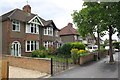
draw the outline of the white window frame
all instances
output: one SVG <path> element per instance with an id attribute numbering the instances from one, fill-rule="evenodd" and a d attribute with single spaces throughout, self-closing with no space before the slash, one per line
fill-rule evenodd
<path id="1" fill-rule="evenodd" d="M 33 40 L 27 40 L 26 43 L 26 52 L 31 52 L 39 49 L 39 41 L 31 41 Z M 30 45 L 29 46 L 29 48 L 31 49 L 27 50 L 27 45 Z M 33 44 L 33 50 L 31 50 L 32 44 Z M 28 41 L 31 43 L 28 44 Z M 36 49 L 35 50 L 35 45 L 36 45 Z M 33 42 L 34 43 L 32 43 L 32 42 Z M 36 43 L 36 44 L 35 44 L 35 43 Z"/>
<path id="2" fill-rule="evenodd" d="M 53 42 L 51 41 L 44 41 L 44 46 L 47 50 L 49 46 L 49 45 L 53 45 Z"/>
<path id="3" fill-rule="evenodd" d="M 58 37 L 59 35 L 59 31 L 57 31 L 59 30 L 55 31 L 55 36 Z"/>
<path id="4" fill-rule="evenodd" d="M 53 36 L 53 28 L 51 27 L 48 27 L 44 28 L 44 35 Z"/>
<path id="5" fill-rule="evenodd" d="M 26 33 L 35 34 L 39 34 L 39 25 L 38 24 L 30 23 L 31 24 L 26 24 Z M 33 32 L 31 32 L 31 28 L 33 27 Z M 36 28 L 36 33 L 35 31 Z M 32 27 L 32 25 L 33 25 L 33 26 Z M 36 25 L 36 26 L 35 27 L 35 25 Z"/>
<path id="6" fill-rule="evenodd" d="M 12 23 L 12 31 L 20 32 L 20 21 L 17 21 L 13 20 Z M 13 25 L 15 25 L 16 29 L 14 31 L 13 29 Z"/>

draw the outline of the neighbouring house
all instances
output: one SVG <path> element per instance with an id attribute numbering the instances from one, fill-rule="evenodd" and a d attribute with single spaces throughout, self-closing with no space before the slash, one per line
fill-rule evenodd
<path id="1" fill-rule="evenodd" d="M 87 45 L 97 45 L 98 43 L 98 37 L 96 37 L 93 35 L 89 35 L 84 39 L 83 39 L 82 43 L 83 43 Z M 100 40 L 100 45 L 103 45 L 104 43 L 104 42 L 100 37 L 99 42 Z"/>
<path id="2" fill-rule="evenodd" d="M 56 45 L 54 46 L 59 47 L 60 42 L 59 44 L 60 39 L 59 34 L 59 30 L 51 19 L 47 21 L 43 19 L 36 14 L 31 13 L 31 9 L 30 5 L 25 5 L 23 8 L 23 10 L 17 9 L 15 9 L 2 15 L 1 18 L 2 16 L 2 53 L 4 54 L 8 54 L 14 56 L 29 56 L 32 51 L 37 50 L 38 50 L 41 45 L 45 46 L 47 49 L 49 46 L 50 45 Z"/>
<path id="3" fill-rule="evenodd" d="M 72 23 L 68 23 L 68 25 L 61 29 L 59 33 L 61 41 L 64 43 L 67 42 L 82 42 L 82 39 L 78 33 L 76 29 L 73 28 L 73 24 Z"/>

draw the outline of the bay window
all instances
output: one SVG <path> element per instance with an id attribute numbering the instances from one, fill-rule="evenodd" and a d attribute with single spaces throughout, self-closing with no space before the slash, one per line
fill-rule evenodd
<path id="1" fill-rule="evenodd" d="M 31 52 L 35 50 L 38 50 L 39 48 L 39 42 L 37 41 L 26 41 L 26 52 Z"/>
<path id="2" fill-rule="evenodd" d="M 37 24 L 29 23 L 31 24 L 27 24 L 26 27 L 26 33 L 39 34 L 39 25 Z"/>

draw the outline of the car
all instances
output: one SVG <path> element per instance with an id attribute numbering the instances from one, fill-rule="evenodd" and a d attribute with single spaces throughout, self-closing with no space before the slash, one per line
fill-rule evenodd
<path id="1" fill-rule="evenodd" d="M 114 49 L 115 52 L 119 52 L 119 49 Z"/>
<path id="2" fill-rule="evenodd" d="M 96 45 L 89 45 L 87 46 L 89 51 L 92 52 L 96 50 L 98 50 L 98 46 Z"/>

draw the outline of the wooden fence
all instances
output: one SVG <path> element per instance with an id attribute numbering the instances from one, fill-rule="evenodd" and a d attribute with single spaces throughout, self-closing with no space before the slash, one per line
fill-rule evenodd
<path id="1" fill-rule="evenodd" d="M 2 60 L 1 62 L 0 60 L 0 80 L 8 80 L 9 70 L 9 65 L 7 61 L 6 60 Z"/>

